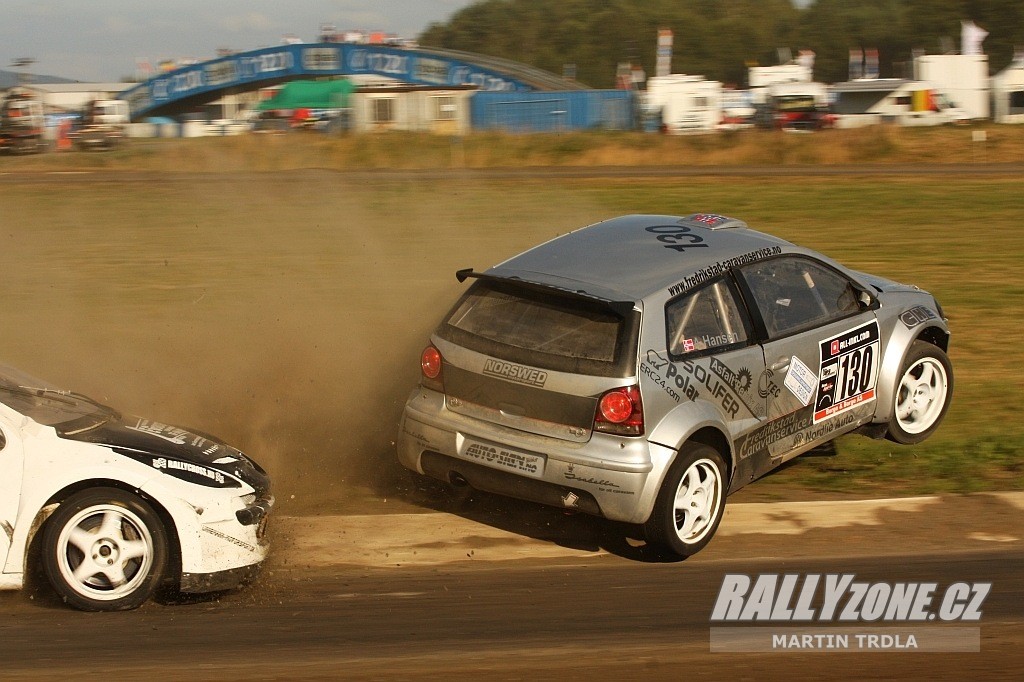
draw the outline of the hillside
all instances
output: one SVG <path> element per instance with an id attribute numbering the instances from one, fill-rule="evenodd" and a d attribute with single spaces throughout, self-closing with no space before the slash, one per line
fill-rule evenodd
<path id="1" fill-rule="evenodd" d="M 913 49 L 937 54 L 960 48 L 961 20 L 972 20 L 990 33 L 983 43 L 993 74 L 1012 62 L 1015 45 L 1024 45 L 1024 4 L 1017 0 L 892 0 L 817 0 L 801 9 L 788 0 L 559 0 L 482 0 L 454 14 L 448 22 L 431 25 L 418 39 L 421 45 L 475 52 L 515 60 L 559 74 L 568 65 L 574 65 L 577 79 L 595 88 L 614 87 L 617 64 L 627 62 L 642 65 L 648 75 L 655 75 L 656 39 L 658 29 L 669 28 L 675 33 L 672 72 L 704 75 L 714 80 L 746 86 L 746 66 L 778 64 L 780 48 L 795 55 L 798 50 L 813 50 L 816 55 L 815 78 L 826 83 L 847 80 L 850 48 L 877 48 L 881 77 L 912 77 L 911 58 Z"/>

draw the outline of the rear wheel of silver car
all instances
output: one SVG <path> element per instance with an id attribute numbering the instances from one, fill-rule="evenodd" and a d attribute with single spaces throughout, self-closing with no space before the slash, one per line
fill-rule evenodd
<path id="1" fill-rule="evenodd" d="M 648 539 L 683 557 L 691 556 L 707 545 L 717 529 L 724 512 L 727 470 L 721 455 L 712 447 L 698 443 L 687 443 L 680 451 L 679 455 L 670 468 L 658 496 L 654 510 L 645 527 Z"/>
<path id="2" fill-rule="evenodd" d="M 921 341 L 915 341 L 906 355 L 895 392 L 893 417 L 889 424 L 888 437 L 898 443 L 911 444 L 923 441 L 938 427 L 948 408 L 952 394 L 953 382 L 952 368 L 947 356 L 943 350 L 931 344 Z"/>
<path id="3" fill-rule="evenodd" d="M 158 516 L 146 502 L 136 496 L 114 488 L 95 488 L 75 494 L 62 503 L 47 521 L 43 536 L 42 559 L 44 571 L 57 594 L 68 604 L 87 611 L 116 611 L 136 608 L 148 600 L 161 580 L 167 563 L 168 549 L 167 535 Z"/>

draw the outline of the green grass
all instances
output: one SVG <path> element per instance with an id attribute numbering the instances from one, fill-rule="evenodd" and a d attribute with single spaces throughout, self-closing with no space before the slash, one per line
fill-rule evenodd
<path id="1" fill-rule="evenodd" d="M 416 358 L 433 325 L 462 289 L 452 275 L 460 267 L 485 268 L 546 239 L 587 223 L 628 212 L 677 213 L 712 211 L 734 215 L 759 228 L 823 252 L 855 268 L 921 286 L 939 297 L 952 324 L 951 356 L 956 374 L 955 398 L 945 423 L 930 440 L 912 448 L 850 435 L 839 440 L 837 458 L 806 458 L 754 486 L 766 495 L 790 486 L 841 493 L 904 494 L 1024 488 L 1024 428 L 1019 417 L 1024 351 L 1018 337 L 1024 291 L 1019 272 L 1024 256 L 1022 179 L 943 176 L 884 178 L 605 179 L 488 181 L 471 179 L 358 182 L 328 171 L 299 170 L 272 172 L 160 173 L 101 182 L 57 175 L 22 183 L 9 174 L 0 185 L 5 362 L 137 413 L 218 433 L 267 464 L 285 509 L 323 509 L 369 485 L 386 497 L 398 476 L 393 443 L 402 404 L 417 379 Z M 243 168 L 244 158 L 230 157 L 220 163 Z"/>

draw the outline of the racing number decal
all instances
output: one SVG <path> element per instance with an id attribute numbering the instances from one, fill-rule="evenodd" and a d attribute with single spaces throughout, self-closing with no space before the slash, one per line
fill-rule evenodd
<path id="1" fill-rule="evenodd" d="M 877 320 L 872 321 L 821 342 L 820 347 L 821 360 L 818 386 L 815 401 L 814 423 L 829 418 L 875 398 L 875 386 L 879 363 L 879 332 Z"/>
<path id="2" fill-rule="evenodd" d="M 656 239 L 666 248 L 675 250 L 679 252 L 684 252 L 688 249 L 699 248 L 708 246 L 700 235 L 693 233 L 689 227 L 681 225 L 656 225 L 645 228 L 649 232 L 656 235 Z"/>

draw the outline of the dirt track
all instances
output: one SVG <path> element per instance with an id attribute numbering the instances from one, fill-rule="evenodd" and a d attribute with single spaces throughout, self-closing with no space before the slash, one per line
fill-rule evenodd
<path id="1" fill-rule="evenodd" d="M 0 636 L 4 640 L 5 679 L 52 679 L 104 674 L 169 679 L 558 679 L 571 678 L 630 679 L 819 679 L 841 669 L 843 679 L 1016 679 L 1023 660 L 1019 642 L 1024 633 L 1021 516 L 1024 500 L 1018 495 L 901 501 L 890 503 L 737 505 L 718 538 L 702 553 L 685 562 L 668 562 L 620 539 L 600 521 L 483 496 L 454 514 L 373 517 L 376 524 L 352 517 L 279 519 L 274 557 L 256 584 L 213 600 L 147 605 L 138 611 L 120 614 L 83 614 L 67 610 L 44 590 L 0 594 Z M 850 573 L 867 582 L 936 582 L 942 590 L 956 582 L 993 582 L 979 621 L 916 626 L 920 637 L 978 627 L 980 652 L 932 653 L 906 651 L 717 653 L 709 650 L 714 600 L 726 574 Z M 842 623 L 861 632 L 907 632 L 906 623 Z M 815 624 L 829 633 L 839 626 L 832 622 Z"/>

